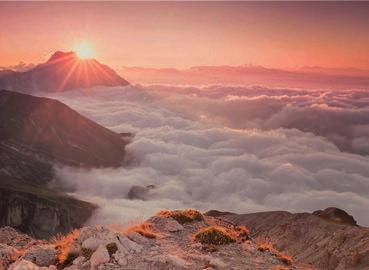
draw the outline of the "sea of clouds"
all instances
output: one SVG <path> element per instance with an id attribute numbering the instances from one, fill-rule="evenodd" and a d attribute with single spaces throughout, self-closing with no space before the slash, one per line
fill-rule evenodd
<path id="1" fill-rule="evenodd" d="M 259 87 L 216 86 L 196 87 L 155 85 L 147 86 L 136 85 L 127 87 L 97 88 L 90 91 L 73 91 L 50 95 L 67 104 L 82 114 L 117 132 L 132 132 L 136 135 L 127 148 L 128 164 L 116 169 L 95 169 L 57 168 L 57 182 L 72 190 L 74 195 L 100 205 L 90 223 L 125 223 L 150 216 L 158 210 L 191 207 L 203 210 L 217 209 L 241 213 L 270 210 L 285 210 L 294 212 L 309 211 L 335 206 L 346 210 L 356 218 L 360 224 L 369 225 L 369 155 L 369 91 L 345 91 L 274 89 Z M 126 198 L 131 186 L 141 186 L 154 185 L 147 195 L 146 200 L 130 200 Z"/>

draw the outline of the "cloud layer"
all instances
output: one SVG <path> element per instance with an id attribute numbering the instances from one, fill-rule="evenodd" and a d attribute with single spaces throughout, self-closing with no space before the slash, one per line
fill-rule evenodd
<path id="1" fill-rule="evenodd" d="M 91 222 L 124 223 L 136 218 L 143 218 L 162 208 L 196 207 L 203 210 L 216 209 L 242 213 L 268 210 L 311 211 L 331 206 L 343 208 L 355 216 L 361 224 L 369 225 L 369 218 L 366 213 L 369 206 L 369 157 L 340 151 L 333 142 L 337 136 L 361 149 L 367 144 L 369 119 L 366 113 L 369 94 L 364 92 L 338 92 L 230 87 L 219 86 L 200 88 L 157 86 L 146 87 L 137 86 L 122 88 L 96 89 L 87 95 L 80 92 L 68 92 L 54 96 L 90 118 L 118 132 L 135 132 L 136 136 L 127 149 L 132 165 L 115 169 L 100 169 L 84 170 L 63 167 L 57 169 L 57 180 L 73 190 L 77 196 L 99 204 L 100 208 Z M 147 200 L 129 200 L 125 197 L 133 185 L 145 186 L 156 185 L 147 195 Z M 321 138 L 312 134 L 321 127 L 330 131 Z M 287 125 L 291 123 L 301 124 L 302 126 Z M 352 138 L 345 134 L 356 134 Z M 341 128 L 347 129 L 343 134 Z"/>

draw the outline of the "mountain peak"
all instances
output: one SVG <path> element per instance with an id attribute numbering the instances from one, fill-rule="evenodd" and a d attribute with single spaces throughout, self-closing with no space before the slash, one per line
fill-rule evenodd
<path id="1" fill-rule="evenodd" d="M 99 86 L 125 86 L 130 84 L 112 69 L 106 65 L 102 64 L 94 59 L 82 59 L 73 51 L 67 52 L 55 51 L 46 63 L 42 63 L 27 71 L 23 72 L 6 72 L 0 73 L 0 88 L 5 89 L 22 92 L 32 92 L 37 91 L 57 92 L 78 89 L 84 89 Z"/>
<path id="2" fill-rule="evenodd" d="M 77 59 L 78 58 L 76 53 L 72 51 L 69 52 L 57 51 L 55 52 L 54 52 L 47 62 L 48 63 L 63 60 L 73 59 Z"/>

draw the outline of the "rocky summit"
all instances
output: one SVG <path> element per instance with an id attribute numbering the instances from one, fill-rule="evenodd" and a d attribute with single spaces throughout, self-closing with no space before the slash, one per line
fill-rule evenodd
<path id="1" fill-rule="evenodd" d="M 297 213 L 295 214 L 284 211 L 278 211 L 244 214 L 240 215 L 238 214 L 215 211 L 208 211 L 208 215 L 215 215 L 223 220 L 231 222 L 240 226 L 247 226 L 250 230 L 250 235 L 255 239 L 263 240 L 267 239 L 279 250 L 293 256 L 294 261 L 309 265 L 315 269 L 322 270 L 341 270 L 356 269 L 364 270 L 369 269 L 369 228 L 358 226 L 353 217 L 341 209 L 330 207 L 326 209 L 315 211 L 312 213 Z"/>
<path id="2" fill-rule="evenodd" d="M 129 227 L 85 227 L 66 236 L 60 236 L 48 241 L 37 241 L 8 227 L 0 230 L 0 253 L 2 257 L 0 269 L 21 270 L 52 270 L 56 269 L 77 270 L 99 269 L 160 270 L 166 269 L 179 270 L 192 269 L 196 270 L 231 269 L 237 270 L 256 269 L 274 270 L 291 269 L 308 269 L 296 264 L 288 255 L 282 253 L 275 249 L 268 243 L 255 241 L 249 234 L 248 229 L 213 217 L 206 217 L 194 210 L 178 210 L 176 211 L 163 211 L 143 222 Z"/>

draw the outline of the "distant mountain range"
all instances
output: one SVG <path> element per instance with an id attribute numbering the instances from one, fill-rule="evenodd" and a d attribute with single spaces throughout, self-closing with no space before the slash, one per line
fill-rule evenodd
<path id="1" fill-rule="evenodd" d="M 82 88 L 88 88 L 96 86 L 121 86 L 129 85 L 129 82 L 122 78 L 113 70 L 107 66 L 100 63 L 94 59 L 79 59 L 77 55 L 73 52 L 63 52 L 59 51 L 54 53 L 46 63 L 37 65 L 26 71 L 22 71 L 4 70 L 0 71 L 0 89 L 4 89 L 22 92 L 30 93 L 39 91 L 56 92 Z"/>
<path id="2" fill-rule="evenodd" d="M 109 167 L 120 166 L 125 156 L 125 146 L 129 141 L 129 139 L 111 131 L 86 118 L 57 100 L 42 98 L 1 89 L 0 94 L 0 225 L 9 225 L 20 229 L 38 237 L 46 237 L 59 232 L 66 232 L 86 221 L 94 208 L 92 205 L 66 196 L 60 191 L 50 190 L 46 184 L 54 177 L 53 166 L 57 164 L 82 167 Z M 48 225 L 41 228 L 37 225 L 41 220 Z"/>
<path id="3" fill-rule="evenodd" d="M 306 89 L 310 88 L 319 89 L 349 89 L 353 88 L 360 89 L 367 89 L 369 86 L 369 71 L 353 69 L 330 69 L 315 67 L 306 67 L 296 70 L 287 70 L 271 68 L 267 68 L 262 66 L 244 65 L 240 66 L 197 66 L 186 69 L 164 68 L 123 67 L 117 71 L 123 74 L 129 80 L 136 83 L 163 84 L 199 85 L 210 84 L 226 84 L 257 85 L 271 87 L 281 87 L 302 88 Z"/>

